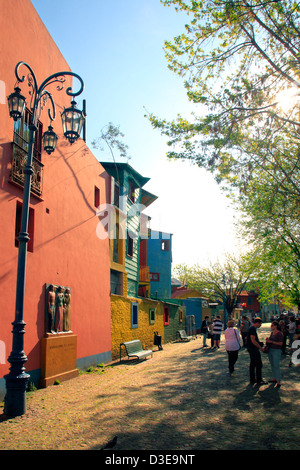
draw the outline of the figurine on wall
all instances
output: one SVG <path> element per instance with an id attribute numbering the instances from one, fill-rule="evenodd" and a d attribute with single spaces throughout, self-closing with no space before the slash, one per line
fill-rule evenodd
<path id="1" fill-rule="evenodd" d="M 55 330 L 57 333 L 62 331 L 63 330 L 63 326 L 64 306 L 64 297 L 63 288 L 59 286 L 56 298 L 56 309 L 55 326 Z"/>
<path id="2" fill-rule="evenodd" d="M 55 325 L 55 320 L 56 304 L 56 300 L 55 287 L 52 285 L 50 285 L 47 298 L 48 316 L 48 331 L 52 333 L 54 333 Z"/>
<path id="3" fill-rule="evenodd" d="M 46 284 L 46 328 L 46 333 L 54 334 L 66 332 L 71 332 L 71 290 L 69 287 L 53 285 L 54 284 Z"/>
<path id="4" fill-rule="evenodd" d="M 71 297 L 70 290 L 71 289 L 67 288 L 64 295 L 64 306 L 63 325 L 63 331 L 70 331 L 70 307 Z"/>

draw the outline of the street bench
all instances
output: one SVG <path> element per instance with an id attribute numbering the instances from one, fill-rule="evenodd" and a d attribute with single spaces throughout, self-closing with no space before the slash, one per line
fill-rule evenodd
<path id="1" fill-rule="evenodd" d="M 177 332 L 181 341 L 189 341 L 194 338 L 192 337 L 194 336 L 187 336 L 186 331 L 184 330 L 178 330 Z"/>
<path id="2" fill-rule="evenodd" d="M 131 340 L 133 341 L 125 342 L 120 344 L 120 362 L 121 360 L 121 347 L 124 346 L 126 350 L 126 353 L 129 359 L 130 358 L 134 357 L 138 359 L 138 360 L 142 359 L 146 359 L 149 355 L 153 356 L 153 351 L 151 350 L 144 350 L 140 340 Z"/>

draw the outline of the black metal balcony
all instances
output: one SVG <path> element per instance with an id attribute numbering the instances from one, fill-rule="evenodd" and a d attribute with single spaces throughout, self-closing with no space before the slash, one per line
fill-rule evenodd
<path id="1" fill-rule="evenodd" d="M 13 152 L 11 174 L 11 181 L 20 185 L 24 187 L 25 176 L 23 170 L 26 164 L 27 155 L 27 151 L 18 146 L 15 142 L 13 145 Z M 38 158 L 34 157 L 32 164 L 34 172 L 33 171 L 31 186 L 31 192 L 36 195 L 40 197 L 42 194 L 43 170 L 43 165 Z"/>

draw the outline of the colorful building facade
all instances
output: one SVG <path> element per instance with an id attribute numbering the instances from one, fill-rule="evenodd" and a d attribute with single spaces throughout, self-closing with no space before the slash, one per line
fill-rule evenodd
<path id="1" fill-rule="evenodd" d="M 140 340 L 144 349 L 152 349 L 154 344 L 154 335 L 157 331 L 162 338 L 162 343 L 165 343 L 164 324 L 164 306 L 162 302 L 158 302 L 147 298 L 137 298 L 112 295 L 111 300 L 112 337 L 112 358 L 115 360 L 125 353 L 124 349 L 120 349 L 120 345 L 124 342 L 136 339 Z"/>
<path id="2" fill-rule="evenodd" d="M 25 368 L 35 386 L 51 384 L 44 370 L 54 365 L 45 358 L 51 348 L 60 348 L 64 343 L 75 349 L 75 367 L 84 369 L 98 363 L 107 363 L 119 357 L 121 342 L 139 338 L 145 348 L 152 348 L 156 331 L 162 338 L 162 343 L 176 339 L 177 330 L 185 327 L 185 308 L 181 302 L 171 301 L 171 238 L 161 238 L 161 232 L 149 232 L 149 219 L 144 211 L 157 197 L 143 188 L 149 179 L 142 176 L 128 164 L 99 163 L 82 138 L 70 145 L 63 136 L 60 115 L 51 123 L 58 138 L 56 149 L 50 156 L 42 148 L 41 138 L 50 121 L 45 105 L 39 119 L 34 158 L 34 169 L 29 208 L 29 238 L 26 269 L 24 318 L 25 324 L 24 349 L 27 359 Z M 39 84 L 47 77 L 57 72 L 71 70 L 29 0 L 0 3 L 1 52 L 0 59 L 0 171 L 0 220 L 1 240 L 0 263 L 0 401 L 6 396 L 5 375 L 9 373 L 8 357 L 12 349 L 11 325 L 15 318 L 16 283 L 18 252 L 18 236 L 22 211 L 24 182 L 23 170 L 28 144 L 28 128 L 31 117 L 28 69 L 23 70 L 27 80 L 19 84 L 28 104 L 23 120 L 15 123 L 9 116 L 6 98 L 16 87 L 15 66 L 21 60 L 29 64 L 35 73 Z M 162 287 L 160 292 L 161 300 L 151 298 L 150 260 L 154 257 L 151 233 L 154 241 L 159 243 L 164 266 L 161 272 Z M 58 110 L 62 110 L 70 105 L 70 97 L 64 92 L 73 82 L 67 75 L 60 92 L 52 83 L 51 94 Z M 61 324 L 56 322 L 58 311 L 62 313 Z M 58 362 L 64 362 L 64 357 L 60 355 Z M 83 72 L 78 70 L 78 74 L 85 78 Z"/>
<path id="3" fill-rule="evenodd" d="M 175 340 L 177 331 L 183 327 L 185 308 L 180 305 L 168 300 L 168 295 L 171 291 L 171 243 L 168 247 L 168 276 L 165 280 L 165 289 L 161 291 L 167 299 L 153 299 L 150 292 L 150 264 L 159 253 L 154 253 L 150 248 L 153 238 L 160 238 L 159 244 L 161 247 L 161 239 L 159 232 L 153 232 L 149 227 L 149 218 L 145 212 L 147 208 L 158 198 L 143 187 L 150 179 L 144 177 L 129 165 L 124 163 L 110 162 L 101 162 L 111 178 L 111 204 L 107 212 L 105 207 L 102 208 L 104 213 L 110 212 L 110 217 L 104 217 L 102 222 L 109 225 L 110 241 L 111 276 L 111 293 L 112 357 L 115 361 L 124 351 L 120 350 L 120 344 L 135 339 L 140 339 L 144 348 L 148 349 L 154 346 L 154 334 L 158 333 L 161 337 L 162 343 Z"/>
<path id="4" fill-rule="evenodd" d="M 152 298 L 165 299 L 171 299 L 171 276 L 172 254 L 172 234 L 160 232 L 160 231 L 151 230 L 151 235 L 149 239 L 148 249 L 148 253 L 150 276 L 150 286 Z"/>
<path id="5" fill-rule="evenodd" d="M 41 375 L 41 341 L 49 332 L 47 328 L 48 317 L 47 296 L 49 286 L 69 288 L 71 293 L 70 314 L 70 323 L 67 328 L 77 339 L 76 361 L 79 368 L 98 362 L 107 362 L 111 360 L 110 271 L 109 240 L 97 237 L 96 205 L 107 202 L 109 194 L 109 176 L 81 138 L 71 146 L 63 136 L 60 114 L 52 124 L 59 137 L 56 150 L 50 155 L 43 151 L 41 145 L 41 135 L 48 127 L 49 119 L 46 105 L 40 116 L 34 156 L 34 171 L 29 213 L 29 237 L 25 289 L 24 319 L 25 323 L 24 349 L 27 357 L 26 372 L 30 374 L 30 380 L 38 385 Z M 21 59 L 29 64 L 35 73 L 39 84 L 53 73 L 71 70 L 29 0 L 16 0 L 12 2 L 0 2 L 1 49 L 0 62 L 2 98 L 0 102 L 0 162 L 1 176 L 0 181 L 1 239 L 0 262 L 0 341 L 1 346 L 0 369 L 0 398 L 6 393 L 4 375 L 8 373 L 10 365 L 7 360 L 12 348 L 12 326 L 15 316 L 16 281 L 18 250 L 18 235 L 23 196 L 24 177 L 22 171 L 26 157 L 28 126 L 31 114 L 29 88 L 26 80 L 19 85 L 28 102 L 24 120 L 15 124 L 9 116 L 6 98 L 16 87 L 15 66 Z M 59 111 L 70 105 L 70 97 L 64 92 L 71 82 L 67 76 L 63 90 L 57 91 L 55 83 L 48 86 Z M 83 71 L 76 71 L 84 80 Z M 22 74 L 27 75 L 28 69 L 22 69 Z"/>
<path id="6" fill-rule="evenodd" d="M 149 181 L 149 178 L 144 177 L 127 163 L 103 162 L 101 163 L 111 178 L 111 199 L 109 208 L 103 207 L 102 212 L 104 214 L 108 212 L 109 221 L 104 218 L 104 224 L 108 222 L 110 235 L 111 279 L 111 292 L 114 294 L 135 297 L 139 296 L 139 286 L 143 284 L 143 280 L 147 286 L 149 280 L 147 273 L 147 246 L 142 243 L 144 239 L 146 244 L 148 239 L 147 222 L 148 218 L 143 211 L 158 198 L 147 191 L 142 187 Z M 140 263 L 140 256 L 141 252 L 144 265 Z"/>

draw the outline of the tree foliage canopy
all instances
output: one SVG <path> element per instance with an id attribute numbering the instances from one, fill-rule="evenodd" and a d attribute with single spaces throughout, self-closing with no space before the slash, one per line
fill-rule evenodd
<path id="1" fill-rule="evenodd" d="M 188 159 L 215 174 L 217 181 L 221 181 L 240 187 L 247 185 L 249 176 L 258 168 L 274 169 L 282 152 L 284 158 L 293 151 L 298 159 L 298 152 L 300 124 L 297 105 L 293 105 L 286 111 L 280 108 L 279 92 L 293 86 L 296 94 L 300 87 L 300 43 L 299 39 L 300 27 L 299 17 L 300 9 L 298 2 L 291 0 L 206 0 L 200 1 L 162 0 L 163 4 L 187 13 L 191 19 L 184 33 L 165 43 L 166 56 L 171 70 L 183 77 L 188 97 L 200 110 L 189 119 L 179 115 L 171 123 L 152 114 L 149 117 L 153 127 L 158 129 L 169 138 L 170 151 L 168 157 L 178 159 Z"/>
<path id="2" fill-rule="evenodd" d="M 298 194 L 291 191 L 288 195 L 287 188 L 282 189 L 272 178 L 257 179 L 249 184 L 247 195 L 240 196 L 241 208 L 244 214 L 240 228 L 241 234 L 254 248 L 251 258 L 256 278 L 260 285 L 260 294 L 261 300 L 266 302 L 276 297 L 288 304 L 294 303 L 300 306 L 300 207 Z"/>
<path id="3" fill-rule="evenodd" d="M 238 302 L 238 298 L 246 285 L 250 283 L 250 279 L 252 271 L 251 265 L 247 258 L 239 258 L 228 255 L 223 263 L 220 262 L 212 263 L 207 267 L 203 267 L 196 265 L 189 267 L 186 265 L 182 264 L 175 267 L 175 275 L 183 282 L 188 284 L 189 288 L 197 289 L 202 295 L 208 298 L 222 303 L 225 301 L 226 309 L 229 315 L 237 306 Z"/>
<path id="4" fill-rule="evenodd" d="M 165 51 L 170 69 L 183 79 L 188 98 L 195 106 L 195 112 L 189 117 L 178 115 L 172 122 L 150 113 L 149 118 L 153 127 L 168 137 L 168 158 L 189 160 L 213 173 L 217 181 L 221 182 L 242 209 L 243 216 L 240 223 L 244 238 L 253 246 L 252 261 L 255 279 L 263 281 L 260 294 L 264 299 L 287 288 L 294 299 L 300 298 L 300 239 L 298 235 L 300 226 L 300 105 L 300 5 L 296 0 L 161 0 L 162 4 L 187 14 L 189 19 L 182 34 L 165 43 Z M 289 92 L 295 98 L 289 102 Z"/>
<path id="5" fill-rule="evenodd" d="M 114 150 L 118 152 L 119 157 L 124 158 L 130 159 L 131 158 L 128 154 L 129 147 L 122 141 L 125 136 L 120 130 L 120 126 L 117 126 L 110 122 L 100 130 L 100 136 L 92 141 L 92 145 L 93 147 L 102 151 L 104 150 L 103 143 L 105 143 L 109 149 L 112 157 L 115 162 L 115 157 Z"/>

